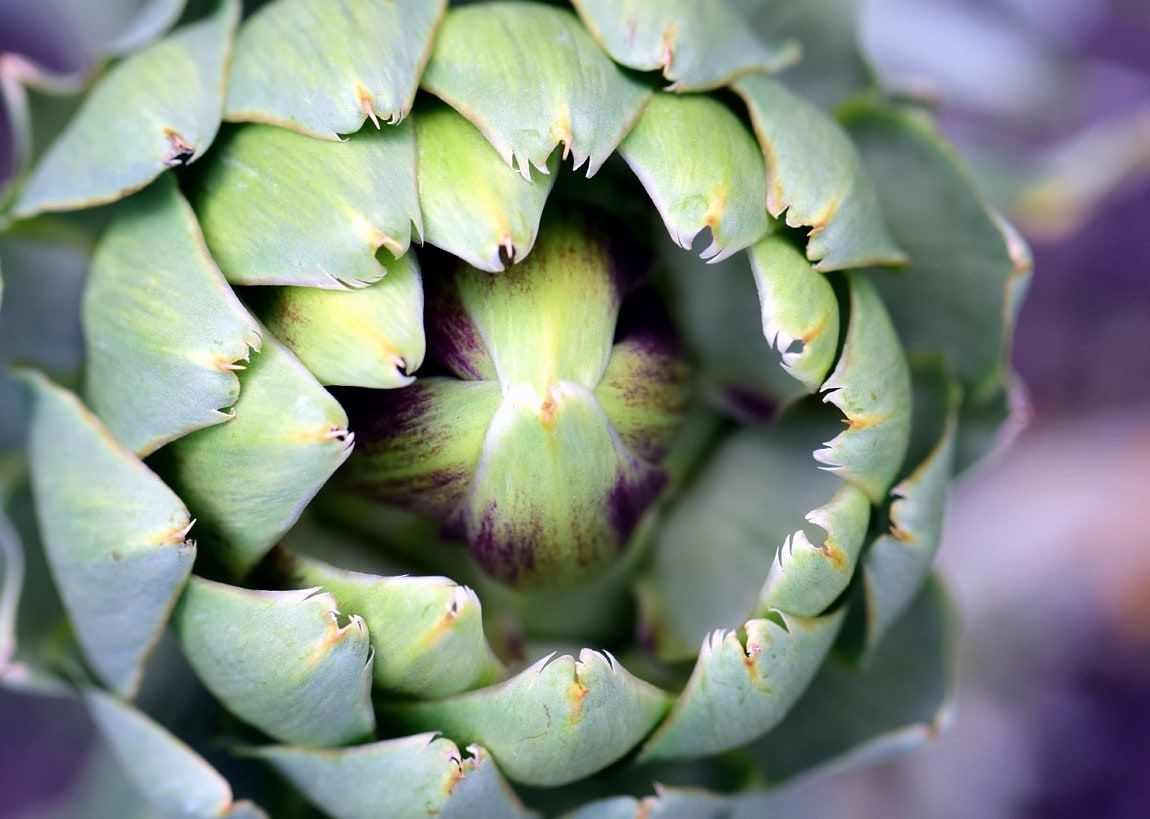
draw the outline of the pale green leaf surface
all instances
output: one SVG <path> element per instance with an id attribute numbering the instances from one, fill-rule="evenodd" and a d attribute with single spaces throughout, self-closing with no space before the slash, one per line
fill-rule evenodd
<path id="1" fill-rule="evenodd" d="M 757 243 L 748 252 L 759 296 L 763 335 L 780 356 L 782 369 L 802 383 L 810 394 L 818 390 L 833 365 L 839 339 L 840 320 L 838 304 L 832 287 L 825 277 L 811 266 L 801 253 L 781 236 L 771 236 Z"/>
<path id="2" fill-rule="evenodd" d="M 310 287 L 263 288 L 250 294 L 254 309 L 271 332 L 291 350 L 322 384 L 388 389 L 407 386 L 415 381 L 412 375 L 422 364 L 426 347 L 423 325 L 423 288 L 418 264 L 413 253 L 384 263 L 388 275 L 381 280 L 358 290 L 332 290 Z"/>
<path id="3" fill-rule="evenodd" d="M 755 71 L 776 71 L 799 59 L 799 50 L 794 42 L 771 42 L 757 37 L 736 5 L 726 0 L 663 0 L 653 3 L 643 0 L 575 0 L 574 6 L 602 47 L 619 63 L 640 70 L 660 70 L 671 83 L 670 89 L 679 92 L 709 90 L 725 85 L 738 76 Z"/>
<path id="4" fill-rule="evenodd" d="M 223 74 L 239 12 L 237 0 L 220 0 L 212 14 L 177 31 L 113 67 L 91 92 L 72 121 L 42 157 L 22 190 L 14 212 L 23 217 L 44 211 L 77 209 L 114 201 L 147 185 L 168 167 L 193 162 L 211 145 L 220 124 L 224 81 Z"/>
<path id="5" fill-rule="evenodd" d="M 187 0 L 147 0 L 130 22 L 127 28 L 118 35 L 106 48 L 110 54 L 125 55 L 142 48 L 160 36 L 175 24 L 184 10 Z"/>
<path id="6" fill-rule="evenodd" d="M 483 749 L 473 746 L 465 756 L 452 741 L 428 733 L 336 750 L 299 747 L 268 747 L 250 750 L 252 756 L 265 760 L 302 790 L 314 804 L 338 819 L 376 819 L 384 809 L 394 816 L 483 817 L 498 819 L 529 815 Z"/>
<path id="7" fill-rule="evenodd" d="M 730 815 L 732 807 L 729 797 L 700 790 L 662 787 L 656 784 L 656 795 L 639 798 L 628 796 L 611 797 L 588 803 L 573 811 L 563 814 L 561 819 L 727 819 Z"/>
<path id="8" fill-rule="evenodd" d="M 559 167 L 559 157 L 553 154 L 547 162 L 547 175 L 526 179 L 511 169 L 489 142 L 470 122 L 450 108 L 444 106 L 422 110 L 414 117 L 418 149 L 418 180 L 425 241 L 455 255 L 475 267 L 488 272 L 502 272 L 507 264 L 519 261 L 528 255 L 534 246 L 542 213 Z"/>
<path id="9" fill-rule="evenodd" d="M 909 441 L 911 410 L 911 388 L 909 368 L 896 332 L 877 292 L 867 279 L 852 274 L 850 281 L 850 316 L 845 343 L 836 367 L 824 384 L 825 400 L 839 408 L 845 417 L 846 429 L 815 453 L 815 458 L 828 466 L 829 470 L 859 487 L 875 503 L 879 503 L 893 482 L 903 462 Z"/>
<path id="10" fill-rule="evenodd" d="M 865 665 L 856 669 L 835 659 L 827 661 L 788 716 L 772 733 L 748 749 L 768 782 L 778 783 L 833 760 L 843 763 L 849 756 L 857 762 L 920 745 L 936 737 L 945 720 L 951 696 L 956 631 L 955 612 L 937 580 L 926 584 Z"/>
<path id="11" fill-rule="evenodd" d="M 120 763 L 128 778 L 153 806 L 170 815 L 205 817 L 231 815 L 232 793 L 227 781 L 198 754 L 142 712 L 130 705 L 92 688 L 83 694 L 89 713 Z"/>
<path id="12" fill-rule="evenodd" d="M 339 745 L 366 737 L 375 726 L 370 702 L 371 654 L 368 631 L 362 620 L 352 615 L 346 625 L 340 627 L 335 599 L 314 589 L 291 591 L 252 591 L 193 577 L 186 587 L 173 616 L 173 626 L 185 655 L 201 681 L 232 713 L 282 742 L 324 746 Z"/>
<path id="13" fill-rule="evenodd" d="M 235 296 L 210 257 L 191 210 L 170 180 L 164 179 L 131 199 L 102 237 L 96 249 L 83 299 L 82 316 L 87 362 L 85 396 L 117 440 L 142 457 L 191 431 L 227 421 L 241 389 L 234 368 L 261 344 L 255 322 Z"/>
<path id="14" fill-rule="evenodd" d="M 344 411 L 293 355 L 266 333 L 260 353 L 253 354 L 249 368 L 240 372 L 241 389 L 233 420 L 183 436 L 157 453 L 159 471 L 167 477 L 199 521 L 200 545 L 232 572 L 241 576 L 253 567 L 298 517 L 317 491 L 349 454 L 352 444 Z"/>
<path id="15" fill-rule="evenodd" d="M 227 97 L 226 116 L 228 120 L 270 123 L 329 140 L 359 131 L 367 118 L 397 124 L 410 111 L 422 70 L 428 58 L 437 24 L 447 5 L 447 0 L 331 0 L 320 5 L 310 0 L 276 0 L 263 6 L 245 22 L 237 38 Z"/>
<path id="16" fill-rule="evenodd" d="M 733 631 L 720 630 L 705 638 L 694 670 L 671 713 L 643 748 L 641 760 L 696 758 L 736 748 L 772 730 L 783 718 L 806 689 L 828 652 L 843 620 L 841 610 L 814 620 L 781 614 L 781 624 L 773 619 L 751 619 L 744 625 L 745 638 Z"/>
<path id="17" fill-rule="evenodd" d="M 682 96 L 666 93 L 654 93 L 638 122 L 618 148 L 651 197 L 674 242 L 689 251 L 698 233 L 709 228 L 712 243 L 701 251 L 702 259 L 719 261 L 759 240 L 768 231 L 766 171 L 762 155 L 754 139 L 734 114 L 721 103 L 706 96 Z"/>
<path id="18" fill-rule="evenodd" d="M 487 749 L 504 774 L 513 781 L 528 785 L 553 786 L 577 781 L 611 764 L 637 745 L 667 711 L 668 695 L 631 675 L 608 655 L 584 649 L 577 660 L 570 656 L 544 658 L 505 683 L 443 700 L 395 707 L 395 717 L 416 730 L 440 730 L 459 744 L 478 743 Z"/>
<path id="19" fill-rule="evenodd" d="M 484 638 L 480 601 L 474 591 L 442 577 L 384 577 L 343 570 L 313 559 L 302 559 L 292 562 L 292 580 L 311 586 L 321 586 L 335 598 L 342 612 L 359 616 L 367 625 L 375 652 L 373 678 L 381 688 L 427 698 L 445 697 L 497 681 L 503 668 Z"/>
<path id="20" fill-rule="evenodd" d="M 777 217 L 784 213 L 788 226 L 811 228 L 806 253 L 817 269 L 824 272 L 868 265 L 902 263 L 906 257 L 891 238 L 873 186 L 849 137 L 833 119 L 768 76 L 758 74 L 741 78 L 733 87 L 746 103 L 766 161 L 768 181 L 767 205 L 771 214 Z"/>
<path id="21" fill-rule="evenodd" d="M 382 246 L 397 258 L 408 250 L 413 225 L 420 231 L 414 130 L 409 123 L 380 130 L 366 129 L 343 142 L 329 142 L 268 125 L 244 125 L 230 131 L 220 142 L 190 197 L 199 216 L 209 248 L 227 279 L 234 284 L 277 284 L 339 289 L 362 286 L 382 278 L 386 271 L 375 255 Z"/>
<path id="22" fill-rule="evenodd" d="M 102 679 L 119 694 L 134 694 L 146 656 L 159 638 L 172 607 L 191 570 L 196 546 L 185 539 L 192 522 L 181 500 L 138 459 L 116 442 L 73 394 L 53 385 L 40 375 L 28 375 L 36 397 L 30 440 L 30 455 L 37 513 L 49 564 L 85 656 Z"/>
<path id="23" fill-rule="evenodd" d="M 529 179 L 532 166 L 545 174 L 552 150 L 561 143 L 577 169 L 586 162 L 588 177 L 594 174 L 616 147 L 639 116 L 650 94 L 641 82 L 629 76 L 606 56 L 572 13 L 543 4 L 512 0 L 453 8 L 442 23 L 422 84 L 424 88 L 449 103 L 478 127 L 505 160 Z"/>

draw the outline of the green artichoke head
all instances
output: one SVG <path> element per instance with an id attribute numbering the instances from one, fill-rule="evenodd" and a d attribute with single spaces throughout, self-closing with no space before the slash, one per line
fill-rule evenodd
<path id="1" fill-rule="evenodd" d="M 982 201 L 924 109 L 886 97 L 854 47 L 850 3 L 767 0 L 296 0 L 149 4 L 80 94 L 30 64 L 0 61 L 19 170 L 0 198 L 1 339 L 30 400 L 5 387 L 0 682 L 81 699 L 139 791 L 160 810 L 196 815 L 511 816 L 535 810 L 605 817 L 662 810 L 712 816 L 755 806 L 755 791 L 829 760 L 932 732 L 947 698 L 951 616 L 932 568 L 950 478 L 985 452 L 1009 414 L 1008 338 L 1028 266 L 1024 246 Z M 204 761 L 223 736 L 234 757 L 255 757 L 266 766 Z"/>

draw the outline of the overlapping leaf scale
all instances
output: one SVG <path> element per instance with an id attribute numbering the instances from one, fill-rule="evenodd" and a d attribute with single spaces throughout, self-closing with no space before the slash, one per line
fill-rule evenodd
<path id="1" fill-rule="evenodd" d="M 670 89 L 679 92 L 711 90 L 727 84 L 738 76 L 755 71 L 777 71 L 798 59 L 799 51 L 794 42 L 771 42 L 757 37 L 737 4 L 724 0 L 664 0 L 654 3 L 643 0 L 574 0 L 575 8 L 595 38 L 616 62 L 638 70 L 660 70 L 671 83 Z"/>
<path id="2" fill-rule="evenodd" d="M 423 287 L 417 260 L 412 253 L 397 259 L 382 261 L 388 275 L 379 281 L 358 290 L 332 290 L 310 287 L 260 288 L 246 294 L 255 311 L 271 332 L 291 350 L 322 384 L 387 389 L 407 386 L 414 382 L 413 372 L 422 364 L 426 348 L 423 324 Z"/>
<path id="3" fill-rule="evenodd" d="M 99 731 L 119 761 L 126 775 L 152 806 L 168 815 L 207 817 L 266 817 L 265 813 L 250 802 L 234 802 L 232 791 L 226 780 L 198 754 L 142 712 L 128 704 L 95 689 L 84 692 L 84 701 Z"/>
<path id="4" fill-rule="evenodd" d="M 27 377 L 36 395 L 29 447 L 37 516 L 49 565 L 85 656 L 100 678 L 121 695 L 131 695 L 136 690 L 144 661 L 163 630 L 171 610 L 191 570 L 196 546 L 185 538 L 193 523 L 183 503 L 155 474 L 114 439 L 73 394 L 32 373 Z"/>
<path id="5" fill-rule="evenodd" d="M 375 683 L 383 689 L 426 698 L 444 697 L 496 682 L 502 674 L 502 667 L 484 638 L 480 602 L 475 592 L 443 577 L 385 577 L 343 570 L 314 559 L 301 558 L 292 562 L 292 580 L 310 586 L 321 586 L 334 597 L 342 611 L 360 616 L 370 632 L 375 653 L 373 672 Z"/>
<path id="6" fill-rule="evenodd" d="M 205 19 L 185 25 L 160 41 L 116 64 L 89 94 L 77 114 L 44 155 L 27 180 L 13 211 L 19 218 L 41 212 L 82 208 L 114 201 L 145 186 L 171 166 L 192 163 L 210 146 L 219 128 L 224 92 L 224 70 L 229 57 L 232 35 L 239 16 L 239 0 L 219 0 Z"/>
<path id="7" fill-rule="evenodd" d="M 706 96 L 654 93 L 638 122 L 620 144 L 619 151 L 648 191 L 674 242 L 689 251 L 696 236 L 706 228 L 710 230 L 712 243 L 701 251 L 704 259 L 719 261 L 759 240 L 768 231 L 766 171 L 760 149 L 737 117 L 721 103 Z"/>
<path id="8" fill-rule="evenodd" d="M 432 815 L 445 818 L 468 819 L 472 817 L 524 817 L 532 815 L 523 807 L 483 748 L 472 745 L 464 755 L 452 741 L 426 733 L 347 748 L 326 749 L 298 746 L 273 746 L 249 750 L 250 755 L 267 761 L 326 813 L 338 819 L 374 819 L 384 812 L 397 816 Z"/>
<path id="9" fill-rule="evenodd" d="M 497 685 L 441 700 L 390 707 L 387 714 L 410 730 L 439 730 L 459 744 L 474 743 L 485 747 L 508 779 L 525 785 L 554 786 L 577 781 L 617 761 L 640 742 L 667 712 L 668 695 L 628 673 L 610 656 L 584 648 L 577 659 L 569 655 L 546 657 L 511 679 Z"/>
<path id="10" fill-rule="evenodd" d="M 447 106 L 420 109 L 414 118 L 418 151 L 418 183 L 424 240 L 451 253 L 477 268 L 491 273 L 503 271 L 506 265 L 523 259 L 534 246 L 543 209 L 559 168 L 559 157 L 553 153 L 547 161 L 547 174 L 527 179 L 510 168 L 493 146 L 469 121 Z"/>
<path id="11" fill-rule="evenodd" d="M 141 457 L 192 431 L 228 420 L 241 388 L 234 371 L 261 345 L 256 323 L 235 296 L 210 257 L 191 210 L 169 178 L 164 178 L 128 201 L 98 243 L 83 298 L 82 315 L 87 363 L 85 393 L 96 413 L 122 443 Z"/>
<path id="12" fill-rule="evenodd" d="M 246 574 L 296 520 L 313 496 L 350 453 L 352 442 L 344 410 L 293 355 L 269 334 L 265 334 L 261 351 L 253 356 L 247 368 L 240 372 L 240 396 L 234 407 L 235 417 L 226 423 L 205 428 L 176 440 L 155 454 L 156 469 L 168 479 L 199 521 L 200 546 L 235 576 Z"/>
<path id="13" fill-rule="evenodd" d="M 651 92 L 638 80 L 631 78 L 607 57 L 572 13 L 542 3 L 505 0 L 454 8 L 445 16 L 421 85 L 464 115 L 482 132 L 505 160 L 529 179 L 532 166 L 544 174 L 553 149 L 561 143 L 577 169 L 586 162 L 588 177 L 596 172 L 638 118 Z"/>
<path id="14" fill-rule="evenodd" d="M 237 38 L 226 103 L 226 119 L 270 123 L 329 140 L 358 131 L 368 117 L 377 125 L 382 118 L 394 126 L 410 111 L 422 70 L 430 53 L 435 31 L 447 5 L 447 0 L 333 0 L 319 5 L 311 0 L 273 0 L 247 18 Z"/>
<path id="15" fill-rule="evenodd" d="M 655 784 L 656 795 L 640 799 L 632 796 L 611 797 L 588 803 L 573 811 L 563 814 L 561 819 L 729 819 L 735 804 L 730 797 L 695 789 L 668 788 Z"/>
<path id="16" fill-rule="evenodd" d="M 868 280 L 858 275 L 848 277 L 850 296 L 850 316 L 844 344 L 838 362 L 822 388 L 827 393 L 824 400 L 842 410 L 847 428 L 814 454 L 832 472 L 860 488 L 873 503 L 880 503 L 897 475 L 905 457 L 909 440 L 912 399 L 909 366 L 895 330 L 878 294 Z"/>
<path id="17" fill-rule="evenodd" d="M 294 591 L 252 591 L 193 577 L 186 587 L 171 620 L 178 640 L 196 675 L 229 711 L 282 742 L 323 746 L 339 745 L 366 738 L 375 726 L 370 700 L 372 658 L 367 626 L 353 614 L 342 627 L 335 598 L 314 588 Z"/>
<path id="18" fill-rule="evenodd" d="M 382 247 L 398 258 L 409 248 L 413 223 L 417 231 L 422 230 L 416 184 L 416 151 L 413 126 L 406 123 L 380 130 L 366 129 L 344 142 L 327 142 L 273 126 L 248 124 L 234 129 L 221 139 L 200 180 L 190 194 L 211 252 L 230 283 L 244 285 L 276 284 L 338 289 L 363 286 L 384 277 L 386 270 L 374 255 Z"/>
<path id="19" fill-rule="evenodd" d="M 771 77 L 759 73 L 741 78 L 733 87 L 746 103 L 766 161 L 768 178 L 768 210 L 777 217 L 786 212 L 786 223 L 792 227 L 811 227 L 806 254 L 821 272 L 871 265 L 902 263 L 906 257 L 892 239 L 880 209 L 875 190 L 849 137 L 833 119 Z"/>

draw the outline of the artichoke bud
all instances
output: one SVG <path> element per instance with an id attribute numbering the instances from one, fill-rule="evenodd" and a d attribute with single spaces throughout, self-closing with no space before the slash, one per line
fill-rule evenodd
<path id="1" fill-rule="evenodd" d="M 603 231 L 579 218 L 546 221 L 531 255 L 505 272 L 493 275 L 463 264 L 439 280 L 428 274 L 428 349 L 445 374 L 424 377 L 400 390 L 358 391 L 344 399 L 360 444 L 345 470 L 345 485 L 359 493 L 441 519 L 447 535 L 466 541 L 476 562 L 492 577 L 514 586 L 560 586 L 588 577 L 609 565 L 625 549 L 638 522 L 667 481 L 658 465 L 684 411 L 687 394 L 686 371 L 652 293 L 637 287 L 642 277 Z"/>

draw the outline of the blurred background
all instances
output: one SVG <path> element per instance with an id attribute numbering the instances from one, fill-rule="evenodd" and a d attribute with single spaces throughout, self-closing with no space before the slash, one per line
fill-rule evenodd
<path id="1" fill-rule="evenodd" d="M 964 617 L 957 688 L 950 724 L 927 749 L 846 772 L 824 772 L 788 787 L 770 800 L 770 817 L 961 817 L 1133 819 L 1150 815 L 1150 538 L 1150 0 L 865 0 L 860 17 L 864 48 L 889 87 L 936 103 L 943 129 L 961 147 L 992 201 L 1018 225 L 1033 247 L 1036 272 L 1019 321 L 1013 360 L 1027 387 L 1026 424 L 1005 456 L 991 458 L 966 477 L 953 495 L 940 561 Z M 82 708 L 0 692 L 0 817 L 54 817 L 53 804 L 66 788 L 119 775 L 85 756 L 93 735 Z M 141 2 L 110 3 L 105 17 L 78 13 L 90 0 L 0 0 L 0 52 L 20 51 L 61 72 L 81 69 Z M 0 178 L 8 167 L 11 147 L 0 142 Z M 92 816 L 122 816 L 110 806 L 90 805 Z M 59 22 L 83 19 L 83 29 L 69 30 Z"/>

